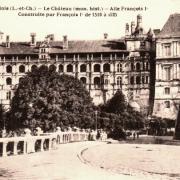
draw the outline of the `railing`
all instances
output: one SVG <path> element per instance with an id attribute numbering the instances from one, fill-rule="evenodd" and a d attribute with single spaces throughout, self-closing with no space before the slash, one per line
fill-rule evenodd
<path id="1" fill-rule="evenodd" d="M 40 134 L 37 136 L 31 136 L 30 133 L 26 134 L 25 137 L 16 137 L 4 138 L 0 138 L 0 155 L 3 157 L 7 157 L 5 156 L 12 155 L 25 154 L 32 153 L 40 151 L 44 151 L 48 150 L 55 149 L 57 148 L 57 144 L 61 144 L 73 142 L 77 142 L 91 140 L 96 140 L 96 134 L 95 132 L 91 133 L 87 132 L 83 132 L 77 131 L 78 132 L 69 131 L 65 132 L 59 131 L 52 133 L 44 133 Z"/>

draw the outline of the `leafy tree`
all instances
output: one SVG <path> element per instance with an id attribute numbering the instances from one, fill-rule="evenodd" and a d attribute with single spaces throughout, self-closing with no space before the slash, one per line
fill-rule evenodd
<path id="1" fill-rule="evenodd" d="M 1 129 L 5 126 L 4 125 L 5 111 L 4 107 L 1 103 L 0 106 L 0 127 Z"/>
<path id="2" fill-rule="evenodd" d="M 41 66 L 39 69 L 35 69 L 27 74 L 20 82 L 18 87 L 12 100 L 11 107 L 11 119 L 10 128 L 19 128 L 28 127 L 32 129 L 38 126 L 45 130 L 45 131 L 52 130 L 57 126 L 64 128 L 68 126 L 78 126 L 82 128 L 89 128 L 93 126 L 94 122 L 92 119 L 94 110 L 93 109 L 92 99 L 79 80 L 71 76 L 65 75 L 59 75 L 53 68 L 49 69 L 45 66 Z"/>

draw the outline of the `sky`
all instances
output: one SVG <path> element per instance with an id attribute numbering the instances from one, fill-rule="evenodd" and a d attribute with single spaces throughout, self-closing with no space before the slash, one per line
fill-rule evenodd
<path id="1" fill-rule="evenodd" d="M 170 14 L 180 13 L 180 0 L 23 0 L 0 0 L 0 30 L 6 35 L 10 35 L 10 41 L 30 41 L 30 32 L 35 32 L 37 35 L 37 40 L 43 40 L 47 34 L 55 34 L 55 40 L 62 40 L 62 35 L 67 35 L 69 40 L 79 40 L 102 39 L 104 33 L 108 33 L 108 38 L 111 39 L 119 38 L 124 35 L 125 29 L 125 24 L 132 21 L 136 21 L 136 15 L 141 14 L 143 18 L 143 26 L 146 32 L 150 27 L 153 29 L 161 29 L 167 20 Z M 56 13 L 67 13 L 67 11 L 61 11 L 43 10 L 44 8 L 53 7 L 67 7 L 71 8 L 76 7 L 80 7 L 87 8 L 88 11 L 81 11 L 84 15 L 81 17 L 57 17 Z M 39 12 L 46 14 L 47 13 L 55 14 L 53 17 L 30 17 L 18 16 L 18 12 L 24 13 L 28 13 Z M 109 11 L 110 7 L 120 7 L 130 8 L 139 7 L 144 9 L 141 11 L 129 11 L 125 10 L 115 11 Z M 29 7 L 29 6 L 37 9 L 36 11 L 20 10 L 16 10 L 12 11 L 8 10 L 1 10 L 5 7 L 13 7 L 17 8 L 24 7 Z M 106 13 L 107 17 L 92 17 L 92 15 L 97 12 L 102 14 Z M 90 7 L 96 7 L 103 8 L 103 11 L 89 11 Z M 110 17 L 108 16 L 110 12 L 117 13 L 117 17 Z M 91 17 L 84 17 L 85 13 L 90 13 Z M 69 11 L 69 13 L 74 13 L 74 11 Z M 39 11 L 38 8 L 42 8 Z M 80 13 L 77 10 L 76 13 Z"/>

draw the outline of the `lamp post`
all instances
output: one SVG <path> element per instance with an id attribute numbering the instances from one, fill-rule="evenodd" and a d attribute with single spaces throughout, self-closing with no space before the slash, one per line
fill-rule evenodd
<path id="1" fill-rule="evenodd" d="M 95 129 L 97 133 L 97 127 L 98 129 L 97 124 L 97 116 L 98 112 L 99 111 L 95 110 Z"/>

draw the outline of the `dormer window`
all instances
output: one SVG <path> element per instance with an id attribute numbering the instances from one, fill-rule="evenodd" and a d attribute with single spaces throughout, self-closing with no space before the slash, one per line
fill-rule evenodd
<path id="1" fill-rule="evenodd" d="M 43 47 L 41 50 L 41 53 L 45 53 L 46 51 L 45 47 L 44 49 Z"/>

